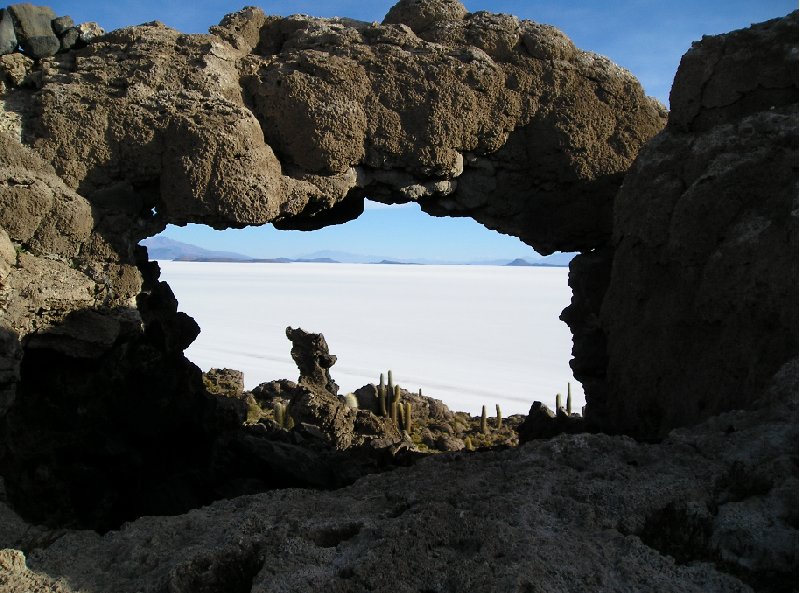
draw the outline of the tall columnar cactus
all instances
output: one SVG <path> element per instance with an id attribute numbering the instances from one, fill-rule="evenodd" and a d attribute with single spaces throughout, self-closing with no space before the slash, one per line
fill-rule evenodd
<path id="1" fill-rule="evenodd" d="M 557 413 L 562 407 L 562 396 L 559 392 L 556 395 L 556 401 L 555 405 L 556 411 Z"/>
<path id="2" fill-rule="evenodd" d="M 276 423 L 279 427 L 283 428 L 285 424 L 286 409 L 284 405 L 280 402 L 276 402 L 273 409 L 274 413 L 274 418 Z"/>
<path id="3" fill-rule="evenodd" d="M 385 418 L 388 414 L 387 405 L 387 401 L 386 388 L 384 385 L 380 385 L 378 392 L 378 396 L 380 415 Z"/>
<path id="4" fill-rule="evenodd" d="M 402 404 L 398 404 L 397 407 L 398 412 L 397 415 L 398 420 L 397 423 L 399 429 L 404 429 L 405 425 L 405 409 Z"/>
<path id="5" fill-rule="evenodd" d="M 412 406 L 411 402 L 406 402 L 405 407 L 405 428 L 409 435 L 412 431 L 413 424 L 412 417 Z"/>
<path id="6" fill-rule="evenodd" d="M 393 378 L 391 369 L 387 372 L 388 378 L 388 386 L 387 391 L 389 395 L 389 398 L 391 398 L 394 392 Z"/>
<path id="7" fill-rule="evenodd" d="M 499 404 L 496 404 L 496 427 L 499 431 L 502 427 L 503 418 L 502 413 Z"/>
<path id="8" fill-rule="evenodd" d="M 377 387 L 377 398 L 378 408 L 380 415 L 385 417 L 386 414 L 385 403 L 383 400 L 383 395 L 385 392 L 385 388 L 384 375 L 382 372 L 380 375 L 379 384 Z"/>
<path id="9" fill-rule="evenodd" d="M 399 426 L 398 420 L 399 416 L 400 396 L 400 389 L 399 385 L 394 385 L 394 388 L 391 406 L 391 414 L 392 421 Z"/>
<path id="10" fill-rule="evenodd" d="M 486 407 L 485 404 L 482 408 L 482 412 L 480 424 L 480 428 L 481 432 L 485 434 L 488 433 L 488 427 Z"/>
<path id="11" fill-rule="evenodd" d="M 566 411 L 568 415 L 571 415 L 572 411 L 572 402 L 571 385 L 568 381 L 567 395 L 566 406 Z"/>

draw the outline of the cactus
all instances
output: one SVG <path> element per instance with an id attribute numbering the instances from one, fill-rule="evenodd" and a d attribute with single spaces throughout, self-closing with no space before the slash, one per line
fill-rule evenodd
<path id="1" fill-rule="evenodd" d="M 502 414 L 499 404 L 496 404 L 496 427 L 498 430 L 502 428 L 503 417 Z"/>
<path id="2" fill-rule="evenodd" d="M 286 430 L 291 430 L 295 427 L 295 422 L 292 416 L 286 412 L 285 415 L 285 426 Z"/>
<path id="3" fill-rule="evenodd" d="M 380 415 L 385 418 L 387 415 L 387 405 L 386 388 L 384 385 L 380 385 L 378 393 L 379 407 Z"/>
<path id="4" fill-rule="evenodd" d="M 377 396 L 378 400 L 379 412 L 381 417 L 387 417 L 386 392 L 386 386 L 384 380 L 384 374 L 381 372 L 380 377 L 379 385 L 377 389 Z"/>
<path id="5" fill-rule="evenodd" d="M 398 404 L 397 407 L 398 412 L 397 417 L 397 423 L 399 428 L 403 429 L 405 426 L 405 408 L 402 404 Z"/>
<path id="6" fill-rule="evenodd" d="M 412 406 L 410 402 L 406 402 L 405 407 L 405 421 L 406 431 L 410 434 L 412 430 Z"/>
<path id="7" fill-rule="evenodd" d="M 480 428 L 481 432 L 485 434 L 488 433 L 488 427 L 487 418 L 486 407 L 485 404 L 482 408 L 482 412 L 480 424 Z"/>
<path id="8" fill-rule="evenodd" d="M 274 419 L 276 423 L 279 427 L 283 428 L 284 425 L 285 411 L 283 404 L 281 402 L 277 402 L 274 406 L 273 410 L 274 412 Z"/>
<path id="9" fill-rule="evenodd" d="M 398 421 L 400 413 L 399 414 L 400 398 L 400 389 L 399 385 L 394 385 L 393 395 L 391 405 L 391 415 L 392 421 L 399 425 Z"/>
<path id="10" fill-rule="evenodd" d="M 354 393 L 349 393 L 345 395 L 344 400 L 345 405 L 349 408 L 356 410 L 358 409 L 358 401 Z"/>
<path id="11" fill-rule="evenodd" d="M 572 409 L 572 402 L 571 385 L 568 381 L 567 395 L 566 404 L 566 411 L 568 415 L 571 415 Z"/>
<path id="12" fill-rule="evenodd" d="M 394 392 L 393 378 L 391 369 L 387 372 L 388 378 L 388 385 L 387 392 L 390 398 Z"/>
<path id="13" fill-rule="evenodd" d="M 556 395 L 556 401 L 555 405 L 556 411 L 557 413 L 562 407 L 562 396 L 559 392 Z"/>
<path id="14" fill-rule="evenodd" d="M 466 436 L 464 440 L 465 447 L 468 451 L 472 451 L 475 449 L 474 448 L 471 437 L 470 436 Z"/>

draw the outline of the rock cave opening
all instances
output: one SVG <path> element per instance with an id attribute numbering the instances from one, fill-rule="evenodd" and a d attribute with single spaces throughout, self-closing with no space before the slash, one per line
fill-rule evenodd
<path id="1" fill-rule="evenodd" d="M 571 392 L 573 411 L 586 404 L 581 386 L 569 367 L 572 344 L 569 328 L 558 318 L 572 296 L 567 283 L 568 263 L 575 254 L 557 253 L 545 258 L 517 239 L 496 233 L 468 218 L 429 217 L 414 204 L 388 205 L 367 201 L 366 211 L 356 220 L 310 232 L 275 229 L 272 225 L 219 231 L 204 225 L 171 226 L 158 235 L 142 241 L 179 302 L 179 310 L 191 316 L 200 326 L 200 333 L 184 354 L 202 369 L 227 368 L 243 371 L 247 391 L 266 381 L 297 378 L 297 368 L 291 358 L 284 328 L 292 326 L 323 334 L 339 359 L 331 371 L 343 396 L 377 380 L 380 374 L 393 369 L 395 382 L 441 400 L 452 409 L 480 416 L 483 405 L 493 412 L 499 404 L 506 415 L 527 414 L 533 401 L 543 401 L 552 408 L 557 394 Z"/>

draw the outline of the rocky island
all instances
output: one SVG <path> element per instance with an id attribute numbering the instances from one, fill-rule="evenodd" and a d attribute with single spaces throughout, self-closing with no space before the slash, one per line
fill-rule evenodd
<path id="1" fill-rule="evenodd" d="M 467 11 L 457 0 L 400 0 L 382 22 L 270 16 L 253 7 L 226 16 L 206 35 L 186 35 L 155 22 L 108 32 L 24 3 L 0 12 L 0 590 L 73 592 L 460 591 L 797 591 L 797 576 L 798 13 L 696 42 L 683 58 L 671 92 L 671 112 L 644 94 L 636 78 L 604 57 L 579 49 L 558 29 L 506 15 Z M 280 228 L 310 230 L 359 217 L 366 197 L 388 203 L 416 202 L 433 216 L 469 216 L 542 252 L 580 251 L 570 265 L 571 304 L 561 315 L 573 333 L 573 370 L 585 389 L 588 405 L 579 418 L 535 401 L 527 418 L 487 421 L 460 417 L 429 398 L 376 383 L 343 398 L 330 371 L 335 361 L 322 335 L 286 329 L 300 376 L 245 391 L 235 370 L 201 371 L 182 354 L 199 333 L 139 242 L 172 224 L 203 223 L 219 229 L 271 223 Z"/>

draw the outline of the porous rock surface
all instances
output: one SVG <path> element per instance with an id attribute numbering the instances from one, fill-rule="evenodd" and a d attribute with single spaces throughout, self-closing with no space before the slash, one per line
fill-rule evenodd
<path id="1" fill-rule="evenodd" d="M 610 248 L 577 257 L 570 269 L 574 303 L 562 316 L 572 326 L 574 337 L 573 366 L 587 393 L 587 418 L 601 429 L 654 439 L 665 435 L 672 427 L 688 425 L 725 410 L 747 407 L 776 370 L 797 355 L 798 299 L 798 50 L 798 13 L 696 43 L 682 59 L 671 95 L 671 110 L 667 127 L 642 150 L 616 198 L 613 237 Z"/>
<path id="2" fill-rule="evenodd" d="M 0 301 L 0 469 L 15 507 L 35 521 L 107 528 L 142 513 L 173 512 L 212 500 L 225 480 L 207 480 L 242 412 L 236 401 L 209 393 L 199 370 L 181 355 L 200 329 L 187 317 L 138 242 L 171 224 L 203 223 L 222 228 L 271 222 L 282 228 L 315 228 L 357 217 L 367 196 L 390 202 L 416 201 L 433 214 L 469 215 L 493 228 L 522 237 L 542 251 L 588 249 L 610 238 L 612 198 L 640 147 L 663 127 L 666 114 L 629 73 L 600 56 L 579 50 L 557 29 L 507 16 L 467 12 L 456 3 L 426 2 L 399 5 L 385 24 L 297 16 L 278 19 L 252 7 L 228 16 L 208 35 L 185 35 L 155 22 L 85 39 L 89 46 L 34 60 L 20 53 L 0 56 L 0 221 L 3 262 Z M 428 25 L 401 22 L 416 13 L 427 15 Z"/>
<path id="3" fill-rule="evenodd" d="M 797 584 L 797 368 L 796 364 L 797 174 L 797 15 L 701 42 L 687 54 L 676 80 L 669 126 L 639 153 L 662 128 L 667 114 L 629 75 L 604 58 L 579 50 L 556 29 L 504 15 L 470 13 L 448 0 L 403 0 L 380 26 L 346 19 L 277 18 L 250 7 L 227 17 L 208 35 L 183 35 L 156 22 L 96 37 L 87 47 L 36 60 L 18 53 L 0 57 L 0 468 L 4 479 L 0 514 L 0 586 L 12 590 L 112 591 L 517 590 L 792 591 Z M 246 400 L 212 393 L 182 353 L 199 332 L 137 242 L 173 223 L 201 222 L 220 228 L 271 222 L 282 228 L 312 229 L 357 217 L 365 196 L 388 202 L 417 201 L 427 213 L 470 216 L 541 250 L 582 250 L 570 268 L 574 300 L 564 315 L 575 335 L 574 367 L 587 392 L 589 428 L 665 441 L 646 445 L 622 436 L 564 435 L 489 454 L 448 454 L 331 492 L 291 489 L 235 498 L 200 508 L 215 499 L 288 486 L 344 487 L 360 476 L 342 451 L 298 451 L 293 443 L 262 440 L 259 427 L 242 427 Z M 668 431 L 707 418 L 699 427 Z"/>
<path id="4" fill-rule="evenodd" d="M 28 526 L 1 505 L 0 544 L 28 551 L 24 554 L 8 550 L 0 554 L 0 586 L 12 591 L 104 592 L 293 591 L 460 592 L 469 590 L 491 592 L 653 591 L 674 592 L 776 592 L 797 590 L 797 422 L 797 363 L 780 370 L 763 396 L 767 404 L 759 412 L 730 412 L 695 428 L 674 431 L 661 445 L 640 444 L 630 438 L 601 435 L 564 435 L 506 450 L 479 454 L 456 453 L 430 458 L 412 467 L 366 478 L 335 492 L 284 490 L 218 502 L 178 517 L 145 517 L 103 536 L 91 531 L 52 532 Z"/>

